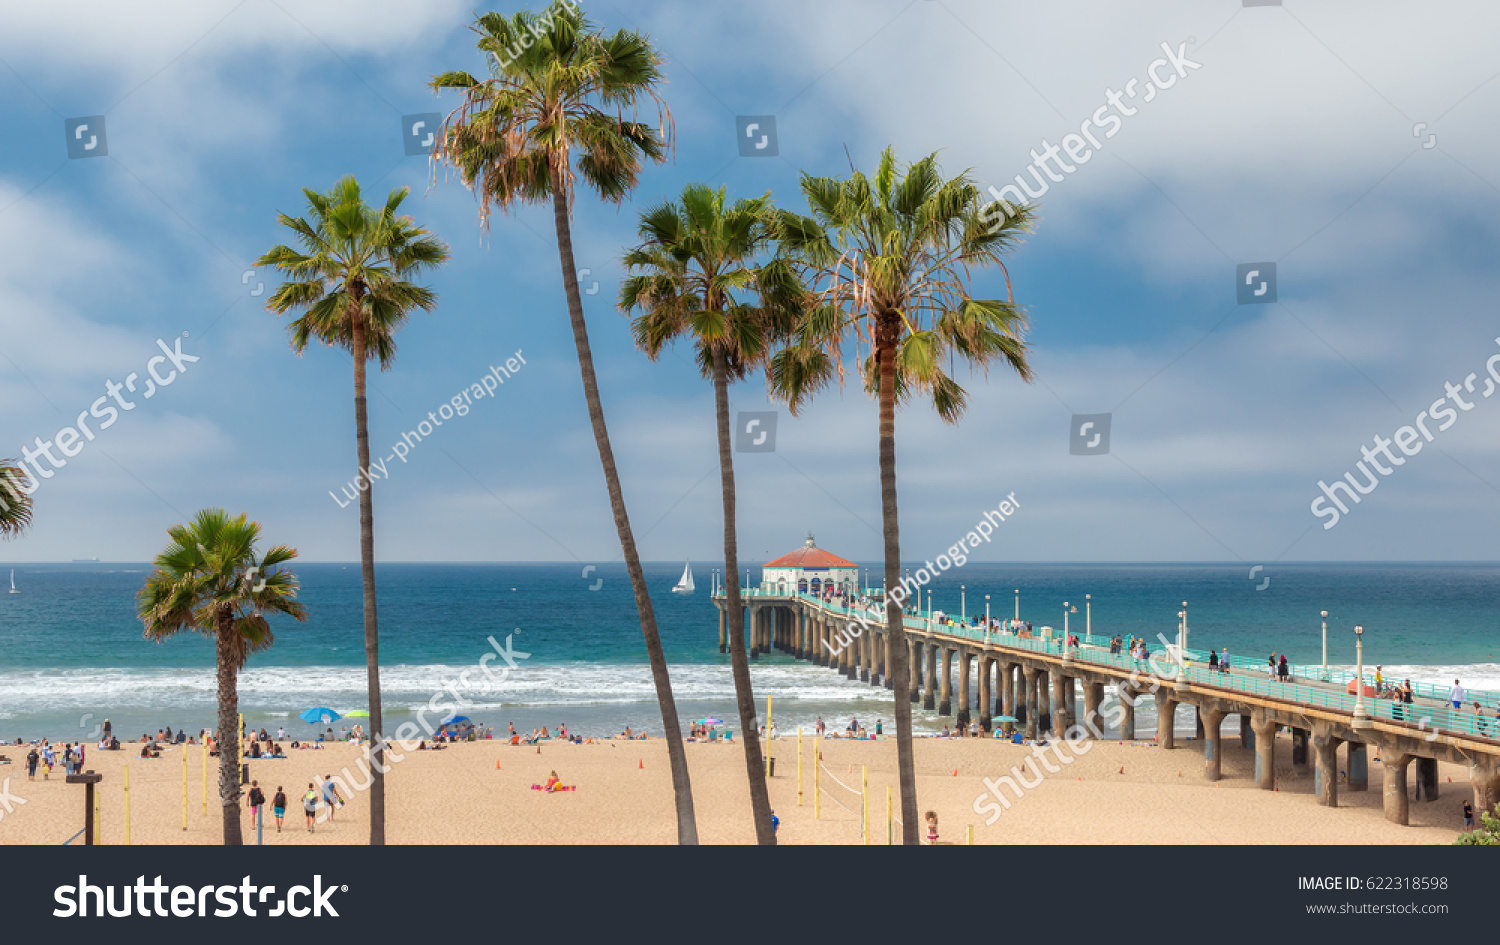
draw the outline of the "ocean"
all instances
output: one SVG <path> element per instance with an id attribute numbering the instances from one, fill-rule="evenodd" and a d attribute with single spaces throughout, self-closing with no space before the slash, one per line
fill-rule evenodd
<path id="1" fill-rule="evenodd" d="M 1224 564 L 994 564 L 970 562 L 929 584 L 935 608 L 982 614 L 988 593 L 992 615 L 1012 616 L 1019 588 L 1021 619 L 1062 628 L 1064 600 L 1078 609 L 1067 620 L 1076 633 L 1090 620 L 1095 634 L 1175 635 L 1176 613 L 1187 600 L 1192 648 L 1229 647 L 1237 657 L 1286 652 L 1294 663 L 1321 661 L 1320 610 L 1328 610 L 1329 665 L 1348 669 L 1355 661 L 1353 625 L 1363 624 L 1366 668 L 1383 665 L 1387 676 L 1447 684 L 1458 677 L 1471 689 L 1500 689 L 1500 566 L 1489 564 L 1279 564 L 1247 578 L 1245 566 Z M 578 565 L 523 564 L 384 564 L 377 566 L 383 694 L 388 733 L 432 700 L 452 704 L 443 688 L 468 669 L 476 686 L 457 691 L 471 703 L 459 711 L 481 725 L 524 730 L 567 723 L 570 731 L 606 736 L 627 727 L 659 735 L 661 724 L 628 579 L 619 563 L 582 574 Z M 123 738 L 169 726 L 195 731 L 216 721 L 213 644 L 195 635 L 155 644 L 144 639 L 134 600 L 150 568 L 147 564 L 91 563 L 15 565 L 17 594 L 4 593 L 10 565 L 0 564 L 0 738 L 91 739 L 106 717 Z M 366 707 L 360 576 L 357 564 L 297 564 L 308 622 L 276 621 L 274 647 L 252 657 L 239 682 L 246 723 L 303 738 L 314 731 L 296 715 L 314 705 L 345 711 Z M 682 720 L 736 717 L 728 655 L 717 652 L 717 612 L 708 599 L 711 565 L 695 564 L 696 594 L 670 594 L 683 568 L 680 561 L 645 566 Z M 751 662 L 759 712 L 770 696 L 777 729 L 786 735 L 821 718 L 842 728 L 851 716 L 891 724 L 891 693 L 778 653 Z M 493 659 L 489 685 L 477 667 L 492 637 L 528 655 L 506 674 Z M 917 708 L 915 729 L 933 733 L 952 720 Z"/>

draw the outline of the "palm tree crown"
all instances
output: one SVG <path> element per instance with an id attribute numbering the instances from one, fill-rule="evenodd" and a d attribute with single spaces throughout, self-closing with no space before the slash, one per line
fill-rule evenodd
<path id="1" fill-rule="evenodd" d="M 770 196 L 738 200 L 726 207 L 726 190 L 691 183 L 684 189 L 680 203 L 668 201 L 644 213 L 639 230 L 643 243 L 623 256 L 624 267 L 637 273 L 623 281 L 618 301 L 622 311 L 640 311 L 631 326 L 637 345 L 654 361 L 668 343 L 685 336 L 693 338 L 702 375 L 712 378 L 714 353 L 723 354 L 729 381 L 741 380 L 766 359 L 770 343 L 789 332 L 800 289 L 783 259 L 756 266 L 754 260 L 767 244 Z M 745 300 L 750 291 L 758 293 L 757 305 Z"/>
<path id="2" fill-rule="evenodd" d="M 296 599 L 298 583 L 293 573 L 280 567 L 297 556 L 295 549 L 277 545 L 258 558 L 255 547 L 261 528 L 244 514 L 232 518 L 222 509 L 201 510 L 190 525 L 177 525 L 167 530 L 171 541 L 154 562 L 155 568 L 139 595 L 139 612 L 147 638 L 157 643 L 183 632 L 195 632 L 218 640 L 226 621 L 230 628 L 228 657 L 235 669 L 242 668 L 251 653 L 267 649 L 275 640 L 265 614 L 281 614 L 305 621 L 306 609 Z"/>
<path id="3" fill-rule="evenodd" d="M 855 169 L 847 181 L 804 175 L 801 186 L 813 213 L 807 217 L 783 211 L 776 220 L 779 240 L 812 290 L 815 301 L 799 329 L 797 343 L 778 353 L 772 365 L 773 387 L 786 397 L 794 414 L 811 394 L 843 372 L 841 356 L 846 330 L 872 349 L 893 345 L 898 403 L 917 391 L 929 393 L 944 422 L 955 423 L 966 407 L 966 393 L 944 366 L 955 355 L 984 371 L 998 358 L 1029 382 L 1032 376 L 1023 339 L 1026 315 L 1014 302 L 1003 257 L 1033 225 L 1032 207 L 1011 207 L 1003 222 L 994 223 L 986 215 L 980 193 L 965 173 L 944 181 L 934 153 L 901 170 L 891 148 L 885 149 L 873 181 Z M 976 300 L 970 290 L 971 269 L 994 264 L 1006 275 L 1006 300 Z M 879 372 L 873 352 L 861 362 L 861 376 L 871 394 L 878 389 Z"/>
<path id="4" fill-rule="evenodd" d="M 509 18 L 494 12 L 476 18 L 477 47 L 487 55 L 491 77 L 483 80 L 457 70 L 433 77 L 432 89 L 462 89 L 463 101 L 449 116 L 432 160 L 454 164 L 464 184 L 477 192 L 481 221 L 488 222 L 491 203 L 507 209 L 513 201 L 540 202 L 559 188 L 571 203 L 575 166 L 570 153 L 577 150 L 576 172 L 607 201 L 620 202 L 636 185 L 643 158 L 664 161 L 671 134 L 670 115 L 653 87 L 661 80 L 661 59 L 645 37 L 623 29 L 605 37 L 576 7 L 556 2 L 543 13 L 520 12 Z M 634 111 L 645 101 L 656 105 L 661 130 L 633 119 Z"/>
<path id="5" fill-rule="evenodd" d="M 397 212 L 410 190 L 404 187 L 392 190 L 383 206 L 375 209 L 364 202 L 357 180 L 351 175 L 340 180 L 326 195 L 304 188 L 310 219 L 278 214 L 280 222 L 295 233 L 302 251 L 278 244 L 259 258 L 257 265 L 274 265 L 290 278 L 269 297 L 266 307 L 282 315 L 293 308 L 307 311 L 290 325 L 293 347 L 300 353 L 311 339 L 352 351 L 355 347 L 354 318 L 359 318 L 365 331 L 366 358 L 378 358 L 383 369 L 389 368 L 395 355 L 394 336 L 414 309 L 429 311 L 436 305 L 436 296 L 430 289 L 407 281 L 420 271 L 437 266 L 448 258 L 447 246 Z"/>
<path id="6" fill-rule="evenodd" d="M 12 460 L 0 460 L 0 539 L 18 538 L 30 525 L 32 516 L 32 503 L 30 495 L 23 489 L 22 483 L 32 479 L 21 466 Z"/>

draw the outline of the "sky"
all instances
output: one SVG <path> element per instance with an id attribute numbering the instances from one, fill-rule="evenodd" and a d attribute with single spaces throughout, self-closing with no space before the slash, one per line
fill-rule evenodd
<path id="1" fill-rule="evenodd" d="M 897 416 L 902 557 L 928 559 L 958 540 L 1008 493 L 1019 508 L 973 558 L 998 561 L 1223 561 L 1268 568 L 1292 560 L 1492 560 L 1500 521 L 1500 404 L 1482 396 L 1497 338 L 1500 92 L 1493 51 L 1500 10 L 1484 2 L 1242 5 L 1240 0 L 1046 3 L 888 0 L 764 4 L 586 3 L 591 20 L 647 33 L 662 54 L 676 150 L 618 207 L 579 193 L 573 235 L 602 395 L 635 533 L 644 559 L 712 561 L 723 552 L 712 391 L 681 348 L 652 363 L 635 349 L 615 295 L 641 213 L 700 181 L 805 212 L 799 178 L 871 167 L 887 144 L 906 162 L 938 151 L 945 174 L 967 171 L 983 189 L 1026 179 L 1036 150 L 1050 170 L 1034 229 L 1007 259 L 1036 377 L 960 372 L 971 407 L 956 427 L 915 402 Z M 618 561 L 620 554 L 582 396 L 549 207 L 522 208 L 481 228 L 473 194 L 406 148 L 404 116 L 447 112 L 458 103 L 425 87 L 442 70 L 484 71 L 471 34 L 472 2 L 0 3 L 0 457 L 51 439 L 135 372 L 133 403 L 39 486 L 31 531 L 0 546 L 0 561 L 146 561 L 164 546 L 166 529 L 208 506 L 246 512 L 309 561 L 358 560 L 358 508 L 339 496 L 356 475 L 351 362 L 341 351 L 289 349 L 285 319 L 264 309 L 275 276 L 253 260 L 288 236 L 276 214 L 304 212 L 302 193 L 354 173 L 371 199 L 410 186 L 405 210 L 449 244 L 453 259 L 427 279 L 441 303 L 401 332 L 395 368 L 370 377 L 371 444 L 376 457 L 510 357 L 519 370 L 392 461 L 375 488 L 377 558 L 387 561 Z M 732 411 L 778 411 L 773 451 L 736 452 L 741 558 L 762 561 L 798 547 L 808 531 L 828 550 L 864 562 L 881 555 L 876 409 L 857 384 L 825 392 L 795 419 L 769 400 L 759 377 L 731 390 Z M 1337 516 L 1319 488 L 1357 470 L 1378 437 L 1408 444 L 1373 453 L 1377 486 Z M 1097 141 L 1076 164 L 1046 152 L 1086 125 Z M 1000 298 L 1005 283 L 995 270 L 975 274 L 975 295 Z M 142 396 L 149 369 L 171 382 Z"/>

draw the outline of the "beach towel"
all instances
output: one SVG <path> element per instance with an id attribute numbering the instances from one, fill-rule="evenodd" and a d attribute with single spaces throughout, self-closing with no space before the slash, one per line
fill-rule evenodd
<path id="1" fill-rule="evenodd" d="M 577 791 L 577 785 L 556 785 L 549 790 L 543 785 L 534 783 L 530 786 L 532 790 L 542 791 L 550 793 L 566 791 Z"/>

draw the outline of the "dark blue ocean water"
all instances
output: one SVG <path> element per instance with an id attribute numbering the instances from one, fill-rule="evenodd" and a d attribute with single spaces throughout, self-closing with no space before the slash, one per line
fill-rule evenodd
<path id="1" fill-rule="evenodd" d="M 1238 656 L 1285 651 L 1295 663 L 1321 660 L 1320 610 L 1328 609 L 1329 663 L 1344 667 L 1354 663 L 1353 624 L 1365 625 L 1365 665 L 1384 664 L 1388 674 L 1440 682 L 1460 675 L 1470 687 L 1500 689 L 1500 566 L 1489 564 L 1283 564 L 1249 577 L 1241 564 L 1005 565 L 968 563 L 929 584 L 934 606 L 950 612 L 983 612 L 987 592 L 995 616 L 1011 616 L 1019 588 L 1021 619 L 1062 627 L 1064 600 L 1077 608 L 1069 627 L 1081 632 L 1090 610 L 1093 632 L 1173 636 L 1182 602 L 1187 600 L 1192 647 L 1230 647 Z M 378 567 L 384 705 L 397 718 L 425 703 L 491 648 L 490 635 L 529 655 L 500 685 L 490 685 L 463 711 L 481 722 L 526 728 L 568 721 L 571 728 L 602 733 L 628 726 L 651 729 L 660 725 L 633 600 L 623 566 L 606 566 L 584 577 L 575 564 L 386 564 Z M 18 595 L 4 594 L 9 568 L 0 564 L 0 737 L 83 735 L 108 716 L 119 731 L 213 724 L 213 651 L 209 641 L 189 636 L 157 645 L 143 639 L 134 604 L 148 565 L 91 564 L 17 565 Z M 242 702 L 250 723 L 297 732 L 294 714 L 314 704 L 344 710 L 364 706 L 363 637 L 358 566 L 304 563 L 297 567 L 309 622 L 281 621 L 273 650 L 253 657 L 240 682 Z M 695 565 L 696 595 L 671 594 L 682 563 L 647 565 L 657 615 L 683 717 L 734 716 L 728 657 L 718 653 L 716 611 L 707 600 L 709 565 Z M 775 718 L 789 727 L 823 716 L 890 716 L 889 693 L 779 655 L 760 659 L 754 669 L 758 700 L 773 696 Z"/>

